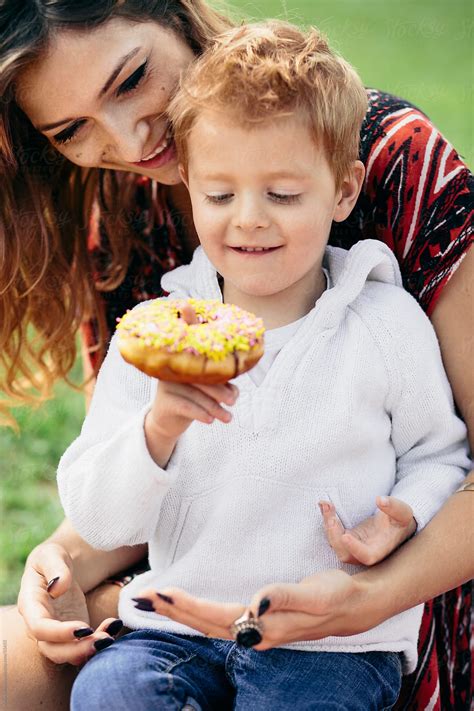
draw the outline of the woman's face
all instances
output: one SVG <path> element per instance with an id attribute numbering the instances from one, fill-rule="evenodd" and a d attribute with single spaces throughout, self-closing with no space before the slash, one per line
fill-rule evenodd
<path id="1" fill-rule="evenodd" d="M 182 72 L 193 58 L 193 53 L 181 38 L 154 22 L 137 23 L 116 19 L 91 31 L 63 31 L 56 36 L 44 57 L 24 71 L 17 82 L 17 101 L 32 123 L 66 158 L 81 166 L 125 170 L 150 177 L 162 183 L 171 185 L 180 182 L 174 145 L 170 138 L 165 113 L 172 93 Z"/>

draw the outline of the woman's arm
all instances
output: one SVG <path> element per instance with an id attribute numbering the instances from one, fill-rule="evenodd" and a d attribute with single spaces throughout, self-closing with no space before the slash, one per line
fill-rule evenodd
<path id="1" fill-rule="evenodd" d="M 41 546 L 52 543 L 62 546 L 71 557 L 74 565 L 75 577 L 81 588 L 85 593 L 91 590 L 107 578 L 139 561 L 146 554 L 147 545 L 140 545 L 120 548 L 110 551 L 101 551 L 93 548 L 82 539 L 66 518 L 55 531 Z M 50 559 L 45 549 L 43 561 L 44 574 L 48 581 L 57 577 L 59 572 L 55 567 L 58 559 L 53 555 Z M 61 588 L 59 580 L 55 587 L 55 592 Z"/>
<path id="2" fill-rule="evenodd" d="M 63 547 L 70 556 L 73 562 L 76 580 L 85 594 L 109 577 L 139 561 L 146 553 L 147 545 L 128 546 L 109 551 L 101 551 L 93 548 L 81 538 L 66 517 L 60 525 L 45 542 L 58 544 Z M 91 363 L 84 337 L 81 341 L 81 349 L 85 388 L 85 411 L 89 410 L 95 385 L 94 371 Z M 43 565 L 51 573 L 46 573 L 48 581 L 57 577 L 58 571 L 54 569 L 58 559 L 54 554 L 51 560 L 46 550 L 43 556 Z"/>
<path id="3" fill-rule="evenodd" d="M 474 358 L 474 250 L 470 248 L 460 266 L 443 291 L 434 309 L 431 319 L 439 340 L 444 364 L 453 392 L 455 401 L 468 429 L 471 454 L 474 454 L 474 370 L 473 366 Z"/>

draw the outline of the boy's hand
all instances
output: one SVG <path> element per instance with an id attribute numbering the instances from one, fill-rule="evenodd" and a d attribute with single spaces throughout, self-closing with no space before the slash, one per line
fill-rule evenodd
<path id="1" fill-rule="evenodd" d="M 238 394 L 237 386 L 229 383 L 214 385 L 185 384 L 160 381 L 152 407 L 145 420 L 145 432 L 148 448 L 151 455 L 158 465 L 164 468 L 170 457 L 178 438 L 189 426 L 194 419 L 210 425 L 216 418 L 225 424 L 231 421 L 232 415 L 222 407 L 220 403 L 231 405 L 235 404 Z"/>
<path id="2" fill-rule="evenodd" d="M 394 497 L 385 496 L 376 498 L 376 503 L 379 510 L 373 515 L 349 531 L 344 528 L 332 503 L 321 501 L 319 505 L 323 516 L 326 538 L 341 562 L 371 566 L 384 559 L 416 531 L 416 524 L 411 507 L 404 502 Z"/>

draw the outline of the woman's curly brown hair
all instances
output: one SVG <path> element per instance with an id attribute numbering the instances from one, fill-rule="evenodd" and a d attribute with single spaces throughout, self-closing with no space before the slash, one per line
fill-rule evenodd
<path id="1" fill-rule="evenodd" d="M 83 320 L 93 315 L 99 320 L 100 348 L 103 352 L 106 344 L 106 326 L 99 304 L 99 291 L 114 289 L 124 278 L 134 237 L 130 230 L 134 176 L 96 169 L 85 169 L 73 164 L 57 152 L 44 136 L 37 132 L 19 106 L 15 92 L 18 75 L 42 56 L 56 31 L 95 28 L 113 18 L 123 18 L 134 22 L 155 21 L 177 33 L 197 55 L 221 32 L 231 25 L 229 21 L 206 5 L 202 0 L 26 0 L 3 0 L 0 4 L 0 368 L 0 421 L 14 425 L 10 410 L 16 404 L 40 402 L 50 396 L 55 379 L 67 377 L 76 357 L 76 336 Z M 95 283 L 87 249 L 87 236 L 90 213 L 101 183 L 101 216 L 109 239 L 111 254 L 109 269 L 101 284 Z"/>

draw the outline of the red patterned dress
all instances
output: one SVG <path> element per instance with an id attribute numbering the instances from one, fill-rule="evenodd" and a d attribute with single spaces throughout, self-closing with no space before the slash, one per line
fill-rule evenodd
<path id="1" fill-rule="evenodd" d="M 405 287 L 419 302 L 430 316 L 443 289 L 465 256 L 472 242 L 473 177 L 454 149 L 420 111 L 404 100 L 375 90 L 368 90 L 369 108 L 361 130 L 360 157 L 366 167 L 365 183 L 355 208 L 348 219 L 341 223 L 333 223 L 329 244 L 348 249 L 360 239 L 373 238 L 385 242 L 394 252 L 399 262 Z M 419 640 L 419 660 L 417 670 L 404 680 L 396 711 L 469 711 L 474 685 L 474 662 L 471 648 L 472 584 L 467 584 L 426 603 Z M 161 295 L 160 282 L 162 274 L 185 261 L 178 222 L 166 204 L 160 186 L 144 178 L 136 178 L 136 210 L 133 227 L 139 239 L 132 253 L 126 277 L 115 290 L 102 294 L 105 315 L 110 334 L 114 330 L 117 317 L 141 301 Z M 97 222 L 92 227 L 91 254 L 98 277 L 108 261 L 107 237 Z M 96 324 L 92 321 L 83 326 L 86 345 L 95 346 Z M 126 585 L 129 575 L 114 581 Z"/>

